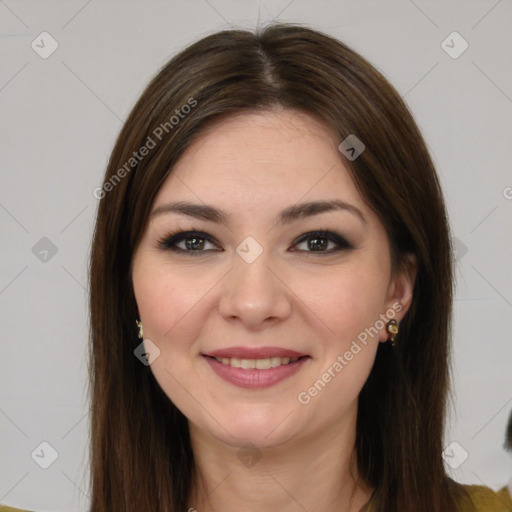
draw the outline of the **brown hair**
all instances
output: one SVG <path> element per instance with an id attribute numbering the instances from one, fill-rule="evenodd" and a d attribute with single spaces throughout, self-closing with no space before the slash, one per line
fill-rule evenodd
<path id="1" fill-rule="evenodd" d="M 446 475 L 441 454 L 449 376 L 449 345 L 452 298 L 452 264 L 448 223 L 440 185 L 424 141 L 404 101 L 382 75 L 361 56 L 336 39 L 309 28 L 288 24 L 275 24 L 255 33 L 243 30 L 222 31 L 199 40 L 171 59 L 148 85 L 125 122 L 109 159 L 99 205 L 90 262 L 90 303 L 91 325 L 90 382 L 92 404 L 91 445 L 92 512 L 185 511 L 194 471 L 187 420 L 163 392 L 150 371 L 133 354 L 139 342 L 135 322 L 137 310 L 131 279 L 132 257 L 145 228 L 155 195 L 183 152 L 201 131 L 225 115 L 276 108 L 296 109 L 321 119 L 341 141 L 353 133 L 367 146 L 355 161 L 345 160 L 360 191 L 385 225 L 393 250 L 393 269 L 402 264 L 406 253 L 415 253 L 418 267 L 412 304 L 400 327 L 396 350 L 381 342 L 372 371 L 359 396 L 356 453 L 360 476 L 375 489 L 371 504 L 376 512 L 455 512 L 456 495 L 464 490 Z M 150 140 L 157 144 L 142 157 L 141 147 L 150 146 Z"/>

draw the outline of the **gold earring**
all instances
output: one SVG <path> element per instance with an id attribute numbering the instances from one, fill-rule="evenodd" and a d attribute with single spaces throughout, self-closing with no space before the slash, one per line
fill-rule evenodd
<path id="1" fill-rule="evenodd" d="M 393 347 L 395 347 L 395 339 L 398 332 L 399 330 L 397 321 L 393 319 L 386 324 L 386 330 L 388 333 L 388 340 L 390 340 Z"/>
<path id="2" fill-rule="evenodd" d="M 140 320 L 136 319 L 136 323 L 138 327 L 139 330 L 138 335 L 139 339 L 143 339 L 143 329 L 142 322 Z"/>

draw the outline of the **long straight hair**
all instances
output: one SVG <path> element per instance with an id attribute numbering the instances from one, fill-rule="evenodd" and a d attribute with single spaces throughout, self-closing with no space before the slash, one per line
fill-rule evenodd
<path id="1" fill-rule="evenodd" d="M 274 24 L 258 31 L 226 30 L 200 39 L 172 58 L 149 83 L 122 127 L 109 161 L 101 191 L 90 261 L 90 316 L 91 470 L 92 512 L 176 512 L 185 510 L 195 472 L 187 420 L 163 392 L 149 369 L 133 355 L 139 342 L 136 325 L 137 310 L 131 278 L 132 258 L 146 226 L 154 197 L 182 153 L 206 127 L 231 114 L 284 108 L 309 113 L 329 127 L 341 143 L 352 134 L 365 144 L 365 151 L 353 162 L 341 155 L 363 197 L 384 223 L 391 245 L 394 271 L 402 265 L 408 252 L 417 258 L 417 274 L 411 307 L 402 322 L 395 349 L 379 343 L 375 363 L 359 397 L 355 451 L 359 473 L 366 483 L 375 488 L 371 503 L 375 512 L 454 512 L 463 487 L 451 480 L 445 472 L 442 457 L 446 402 L 449 384 L 450 322 L 452 303 L 452 262 L 448 222 L 438 178 L 420 131 L 401 96 L 369 62 L 337 39 L 301 25 Z"/>

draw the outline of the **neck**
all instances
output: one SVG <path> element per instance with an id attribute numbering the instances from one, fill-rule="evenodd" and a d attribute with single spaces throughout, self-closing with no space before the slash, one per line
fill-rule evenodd
<path id="1" fill-rule="evenodd" d="M 280 445 L 258 449 L 249 447 L 245 449 L 248 458 L 241 457 L 240 447 L 233 447 L 213 438 L 191 424 L 190 429 L 196 469 L 196 476 L 189 502 L 190 509 L 202 512 L 227 512 L 243 510 L 249 512 L 261 512 L 271 510 L 283 512 L 295 512 L 307 510 L 320 510 L 324 512 L 360 512 L 370 498 L 372 489 L 360 481 L 357 469 L 355 450 L 355 415 L 350 422 L 338 423 L 328 431 L 315 432 L 304 438 L 290 440 Z"/>

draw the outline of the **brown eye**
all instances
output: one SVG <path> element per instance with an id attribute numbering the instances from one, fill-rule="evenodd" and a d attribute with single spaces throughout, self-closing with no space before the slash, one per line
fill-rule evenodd
<path id="1" fill-rule="evenodd" d="M 216 247 L 210 236 L 205 233 L 193 231 L 179 231 L 168 234 L 158 243 L 158 247 L 164 250 L 170 250 L 176 252 L 187 253 L 197 255 L 205 252 L 209 252 L 213 249 L 205 249 L 208 243 Z M 213 250 L 216 250 L 214 251 L 218 252 L 218 248 Z M 177 246 L 182 243 L 181 247 Z"/>
<path id="2" fill-rule="evenodd" d="M 295 245 L 303 243 L 306 243 L 307 249 L 299 249 L 299 251 L 318 253 L 326 253 L 328 254 L 342 250 L 352 249 L 353 248 L 349 242 L 339 234 L 328 231 L 319 231 L 308 233 L 300 238 Z M 335 247 L 328 250 L 329 244 L 334 244 Z"/>

